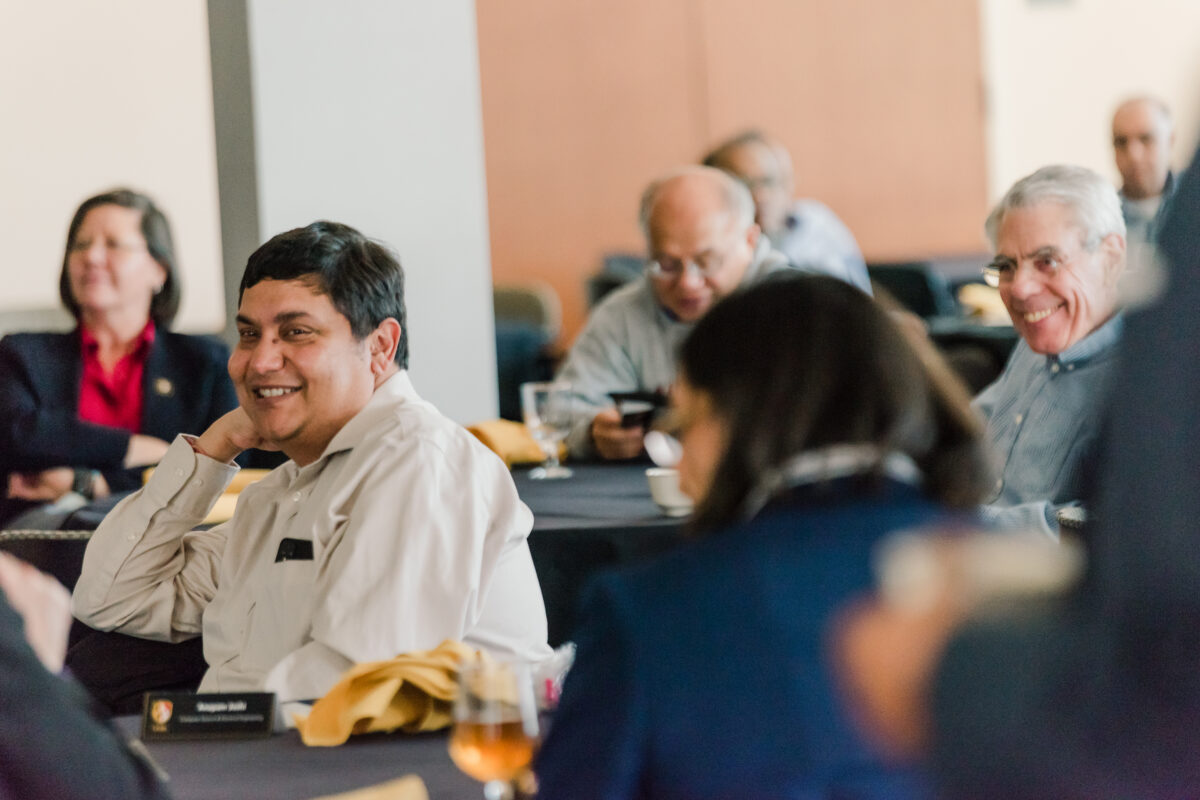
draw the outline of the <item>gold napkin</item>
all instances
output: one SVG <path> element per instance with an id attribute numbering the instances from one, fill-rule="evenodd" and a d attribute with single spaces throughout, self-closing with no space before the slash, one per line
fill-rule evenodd
<path id="1" fill-rule="evenodd" d="M 451 705 L 457 693 L 457 676 L 460 663 L 474 652 L 462 643 L 447 639 L 433 650 L 402 654 L 388 661 L 359 664 L 349 669 L 327 694 L 316 702 L 306 718 L 295 717 L 297 727 L 305 744 L 311 746 L 334 746 L 342 744 L 353 734 L 372 732 L 388 732 L 400 728 L 407 732 L 433 731 L 448 726 L 451 721 Z"/>
<path id="2" fill-rule="evenodd" d="M 428 793 L 422 780 L 417 775 L 407 775 L 398 779 L 352 791 L 333 795 L 326 795 L 313 800 L 428 800 Z"/>
<path id="3" fill-rule="evenodd" d="M 504 460 L 505 464 L 510 467 L 515 464 L 540 463 L 546 460 L 545 454 L 524 425 L 510 420 L 498 419 L 481 422 L 468 426 L 467 430 L 477 437 L 481 442 Z"/>

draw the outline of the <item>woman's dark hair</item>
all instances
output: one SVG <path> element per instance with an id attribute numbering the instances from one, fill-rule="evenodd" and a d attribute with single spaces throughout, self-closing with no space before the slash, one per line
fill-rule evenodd
<path id="1" fill-rule="evenodd" d="M 302 228 L 297 228 L 274 236 L 251 255 L 247 263 L 239 289 L 239 303 L 245 291 L 263 280 L 307 280 L 319 292 L 328 295 L 333 305 L 349 322 L 353 334 L 359 341 L 376 329 L 388 317 L 396 319 L 402 329 L 394 361 L 404 370 L 408 366 L 408 338 L 404 300 L 404 274 L 398 259 L 383 245 L 368 238 L 350 226 L 330 221 L 318 221 Z"/>
<path id="2" fill-rule="evenodd" d="M 71 292 L 68 270 L 68 262 L 79 229 L 89 211 L 100 206 L 111 205 L 137 210 L 141 213 L 141 232 L 146 242 L 148 251 L 157 263 L 163 267 L 166 276 L 161 290 L 152 297 L 149 315 L 158 327 L 168 327 L 177 313 L 180 301 L 180 291 L 173 240 L 169 224 L 165 215 L 150 198 L 145 195 L 126 188 L 118 188 L 94 196 L 84 201 L 76 211 L 69 226 L 59 285 L 61 302 L 78 321 L 80 314 L 80 307 Z"/>
<path id="3" fill-rule="evenodd" d="M 700 320 L 681 347 L 681 369 L 687 384 L 708 396 L 716 415 L 725 423 L 728 439 L 706 496 L 698 504 L 693 528 L 700 531 L 713 530 L 737 521 L 747 498 L 767 475 L 800 452 L 837 444 L 871 444 L 884 454 L 899 453 L 909 456 L 923 472 L 925 493 L 934 500 L 961 508 L 980 502 L 991 472 L 982 439 L 983 425 L 969 408 L 966 391 L 927 341 L 903 332 L 884 309 L 856 288 L 833 278 L 784 272 L 727 297 Z"/>

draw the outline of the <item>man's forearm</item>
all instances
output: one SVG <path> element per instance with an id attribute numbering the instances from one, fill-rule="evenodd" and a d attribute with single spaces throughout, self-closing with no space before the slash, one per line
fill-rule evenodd
<path id="1" fill-rule="evenodd" d="M 238 468 L 196 455 L 184 439 L 178 436 L 148 484 L 122 502 L 107 516 L 88 544 L 81 575 L 73 597 L 73 613 L 82 621 L 101 630 L 119 630 L 148 638 L 178 640 L 198 633 L 201 613 L 215 591 L 215 572 L 224 538 L 222 531 L 194 535 L 185 549 L 184 536 L 201 522 Z"/>

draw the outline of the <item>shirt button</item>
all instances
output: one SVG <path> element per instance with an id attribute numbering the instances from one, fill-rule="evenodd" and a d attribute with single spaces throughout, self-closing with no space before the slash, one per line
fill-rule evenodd
<path id="1" fill-rule="evenodd" d="M 1066 366 L 1068 371 L 1072 371 L 1074 368 L 1074 364 L 1070 364 Z"/>
<path id="2" fill-rule="evenodd" d="M 197 485 L 202 487 L 204 484 L 204 479 L 200 478 L 195 481 Z"/>
<path id="3" fill-rule="evenodd" d="M 1018 426 L 1019 425 L 1023 422 L 1023 414 L 1019 413 L 1015 415 L 1015 422 Z"/>
<path id="4" fill-rule="evenodd" d="M 302 498 L 301 492 L 295 492 L 292 498 L 294 503 L 299 503 Z"/>
<path id="5" fill-rule="evenodd" d="M 182 477 L 186 474 L 182 468 L 176 468 L 175 472 L 176 476 L 181 477 Z"/>
<path id="6" fill-rule="evenodd" d="M 1057 374 L 1060 370 L 1060 366 L 1057 362 L 1051 366 L 1051 372 Z"/>
<path id="7" fill-rule="evenodd" d="M 996 491 L 999 492 L 1002 490 L 1003 486 L 1003 481 L 1002 479 L 998 479 L 996 483 Z"/>
<path id="8" fill-rule="evenodd" d="M 137 541 L 138 537 L 137 534 L 130 534 L 125 538 L 129 541 L 133 542 Z"/>

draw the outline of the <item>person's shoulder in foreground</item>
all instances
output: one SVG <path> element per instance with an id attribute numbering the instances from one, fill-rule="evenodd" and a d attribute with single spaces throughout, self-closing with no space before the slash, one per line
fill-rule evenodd
<path id="1" fill-rule="evenodd" d="M 71 800 L 87 798 L 142 799 L 167 798 L 167 791 L 154 775 L 150 765 L 130 752 L 113 731 L 101 723 L 88 711 L 89 698 L 77 687 L 47 670 L 61 668 L 70 618 L 67 593 L 56 581 L 0 553 L 0 669 L 5 677 L 0 683 L 0 798 L 19 800 Z"/>

